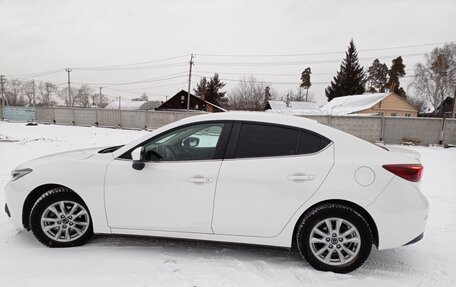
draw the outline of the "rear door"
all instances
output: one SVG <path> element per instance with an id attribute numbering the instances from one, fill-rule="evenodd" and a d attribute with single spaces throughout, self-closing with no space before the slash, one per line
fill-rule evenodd
<path id="1" fill-rule="evenodd" d="M 247 236 L 274 237 L 280 233 L 292 216 L 301 205 L 315 193 L 329 172 L 334 162 L 334 146 L 331 141 L 315 133 L 290 127 L 259 123 L 244 122 L 235 124 L 228 147 L 226 156 L 222 164 L 218 179 L 212 225 L 215 234 Z"/>

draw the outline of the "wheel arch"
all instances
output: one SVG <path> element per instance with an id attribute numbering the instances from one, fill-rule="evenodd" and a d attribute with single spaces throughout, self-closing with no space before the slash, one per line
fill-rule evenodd
<path id="1" fill-rule="evenodd" d="M 321 205 L 330 203 L 337 204 L 342 204 L 347 206 L 353 209 L 361 215 L 367 222 L 371 230 L 372 234 L 372 238 L 375 246 L 378 248 L 379 240 L 378 230 L 375 222 L 372 217 L 364 208 L 357 204 L 350 201 L 343 200 L 337 199 L 330 199 L 332 200 L 327 200 L 316 203 L 308 208 L 302 214 L 296 222 L 294 228 L 292 238 L 292 248 L 296 248 L 296 233 L 299 225 L 303 218 L 310 212 L 315 208 Z"/>
<path id="2" fill-rule="evenodd" d="M 79 197 L 78 198 L 83 202 L 85 201 L 74 191 L 66 186 L 59 184 L 52 183 L 50 184 L 46 184 L 38 186 L 29 193 L 24 202 L 22 210 L 22 223 L 24 227 L 26 230 L 30 230 L 29 221 L 30 211 L 31 213 L 32 208 L 38 199 L 46 192 L 55 188 L 63 188 L 67 189 Z"/>

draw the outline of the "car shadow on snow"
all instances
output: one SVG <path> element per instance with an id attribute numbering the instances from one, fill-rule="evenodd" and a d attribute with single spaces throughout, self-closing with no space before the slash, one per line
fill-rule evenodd
<path id="1" fill-rule="evenodd" d="M 181 239 L 138 236 L 112 235 L 96 235 L 90 242 L 88 246 L 117 247 L 126 247 L 143 252 L 148 249 L 184 257 L 188 256 L 207 259 L 213 259 L 230 258 L 246 262 L 261 261 L 273 264 L 281 264 L 285 263 L 289 266 L 303 268 L 309 271 L 316 271 L 311 267 L 294 251 L 287 248 L 243 244 Z M 363 266 L 350 274 L 363 277 L 377 276 L 382 277 L 386 276 L 395 278 L 412 277 L 430 277 L 429 271 L 419 270 L 413 265 L 420 256 L 415 250 L 408 247 L 396 249 L 379 251 L 373 246 L 370 257 L 366 261 Z"/>

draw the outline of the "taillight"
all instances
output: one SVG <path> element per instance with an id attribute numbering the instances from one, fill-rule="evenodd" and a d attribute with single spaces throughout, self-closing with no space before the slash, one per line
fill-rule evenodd
<path id="1" fill-rule="evenodd" d="M 413 182 L 417 182 L 421 180 L 421 178 L 423 167 L 421 164 L 390 164 L 386 165 L 383 165 L 383 169 L 384 168 L 394 174 L 402 178 Z"/>

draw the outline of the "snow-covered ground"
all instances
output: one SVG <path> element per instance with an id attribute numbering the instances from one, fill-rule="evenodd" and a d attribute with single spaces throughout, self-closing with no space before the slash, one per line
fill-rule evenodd
<path id="1" fill-rule="evenodd" d="M 351 274 L 343 275 L 315 271 L 297 256 L 285 250 L 280 249 L 167 239 L 112 236 L 95 237 L 88 245 L 67 249 L 52 249 L 42 246 L 31 233 L 16 229 L 9 221 L 3 211 L 4 199 L 3 189 L 10 176 L 10 171 L 23 161 L 46 154 L 78 148 L 121 144 L 141 136 L 148 132 L 111 129 L 61 126 L 50 125 L 28 126 L 18 123 L 0 122 L 0 204 L 2 208 L 0 216 L 0 286 L 78 286 L 290 286 L 444 286 L 456 286 L 456 149 L 412 147 L 421 153 L 425 169 L 422 187 L 424 193 L 430 201 L 431 211 L 425 238 L 417 244 L 397 249 L 381 251 L 373 250 L 365 265 Z"/>

